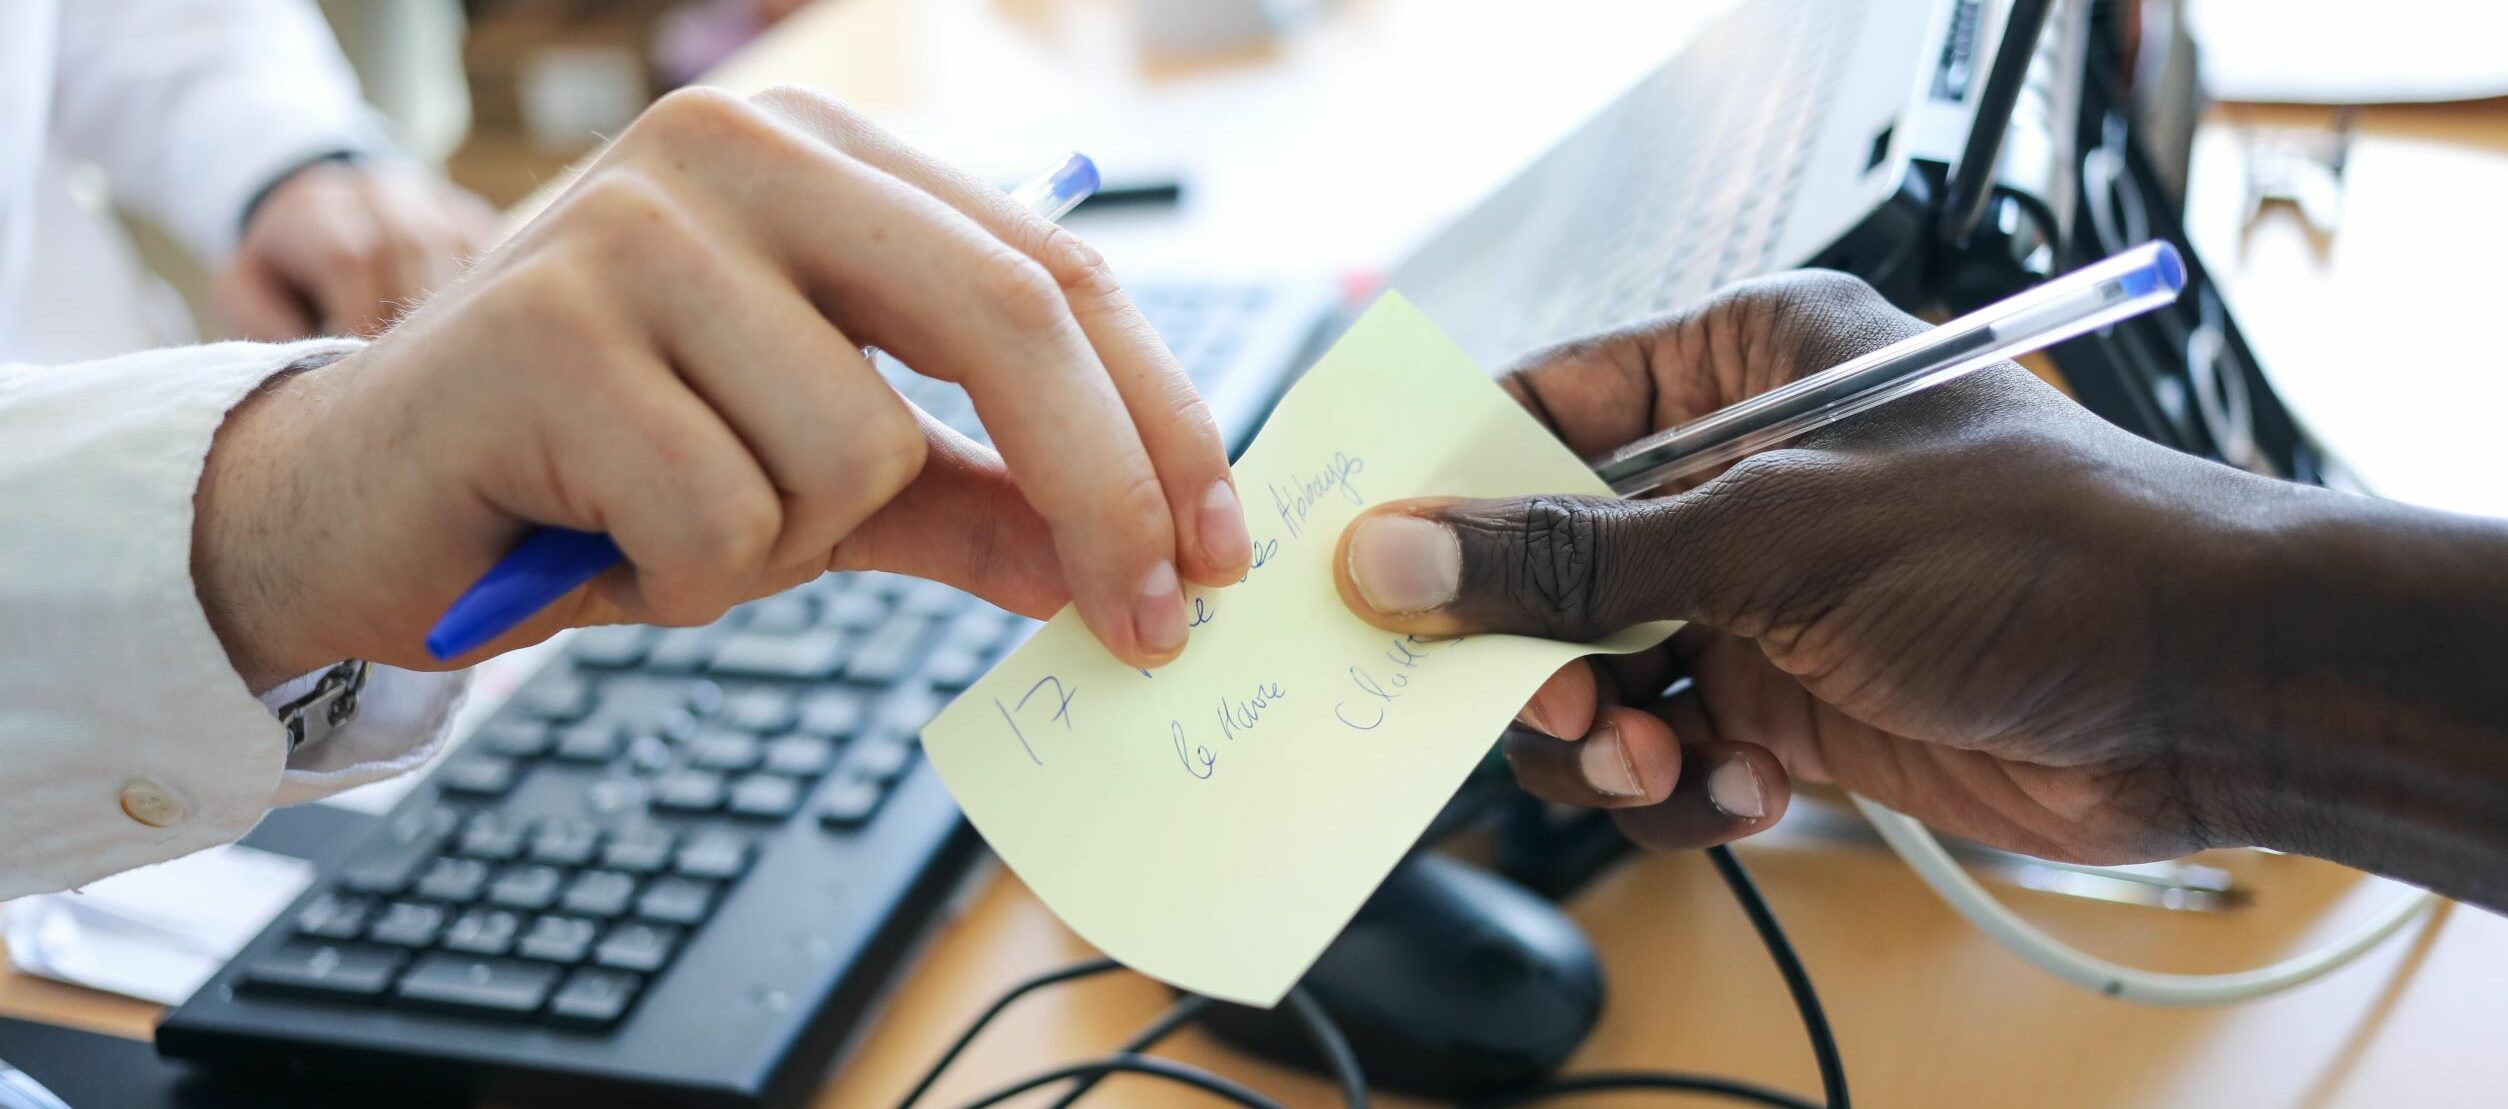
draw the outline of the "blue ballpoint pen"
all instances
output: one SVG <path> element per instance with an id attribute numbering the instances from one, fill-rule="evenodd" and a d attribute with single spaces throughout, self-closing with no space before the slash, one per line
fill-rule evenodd
<path id="1" fill-rule="evenodd" d="M 556 527 L 538 527 L 449 606 L 427 636 L 426 648 L 439 661 L 454 658 L 483 646 L 623 560 L 624 555 L 608 535 Z M 1099 188 L 1100 178 L 1096 166 L 1084 155 L 1073 153 L 1046 172 L 1011 191 L 1014 198 L 1045 219 L 1058 220 Z"/>

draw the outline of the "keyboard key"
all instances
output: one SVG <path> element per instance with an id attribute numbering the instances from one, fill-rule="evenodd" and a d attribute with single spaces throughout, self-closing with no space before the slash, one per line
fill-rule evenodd
<path id="1" fill-rule="evenodd" d="M 651 973 L 665 965 L 673 954 L 680 935 L 678 929 L 663 925 L 628 922 L 616 925 L 603 937 L 594 953 L 594 961 L 600 966 Z"/>
<path id="2" fill-rule="evenodd" d="M 884 799 L 886 792 L 879 784 L 852 778 L 838 780 L 828 791 L 818 815 L 823 825 L 831 828 L 846 829 L 857 828 L 868 822 Z"/>
<path id="3" fill-rule="evenodd" d="M 595 870 L 579 874 L 561 896 L 561 906 L 566 912 L 591 917 L 612 918 L 625 914 L 632 900 L 636 882 L 634 876 L 614 871 Z"/>
<path id="4" fill-rule="evenodd" d="M 369 898 L 325 892 L 300 909 L 295 918 L 295 927 L 298 934 L 320 939 L 353 940 L 363 935 L 372 903 Z"/>
<path id="5" fill-rule="evenodd" d="M 821 629 L 790 636 L 778 636 L 747 632 L 734 635 L 717 650 L 709 666 L 709 672 L 722 676 L 817 681 L 832 679 L 844 665 L 850 637 L 836 629 Z"/>
<path id="6" fill-rule="evenodd" d="M 738 780 L 731 788 L 727 807 L 730 812 L 741 816 L 778 819 L 788 816 L 799 807 L 801 800 L 801 786 L 791 778 L 766 774 L 753 774 Z"/>
<path id="7" fill-rule="evenodd" d="M 815 692 L 803 700 L 799 729 L 808 733 L 833 738 L 851 737 L 859 730 L 866 716 L 866 703 L 862 695 L 857 691 L 836 689 Z"/>
<path id="8" fill-rule="evenodd" d="M 644 659 L 655 638 L 655 628 L 633 625 L 617 625 L 582 629 L 572 640 L 570 649 L 576 662 L 583 666 L 608 669 L 633 667 Z"/>
<path id="9" fill-rule="evenodd" d="M 295 940 L 245 963 L 242 978 L 246 989 L 335 998 L 374 998 L 382 995 L 405 960 L 406 954 L 395 949 Z"/>
<path id="10" fill-rule="evenodd" d="M 674 674 L 692 673 L 703 665 L 713 652 L 717 633 L 710 627 L 660 629 L 645 658 L 645 667 L 657 673 Z"/>
<path id="11" fill-rule="evenodd" d="M 819 616 L 819 625 L 850 631 L 868 630 L 885 621 L 891 612 L 886 600 L 867 592 L 847 591 L 830 596 L 823 602 Z"/>
<path id="12" fill-rule="evenodd" d="M 558 732 L 553 752 L 555 757 L 567 761 L 585 763 L 606 763 L 615 758 L 621 749 L 622 739 L 618 728 L 612 723 L 575 725 Z"/>
<path id="13" fill-rule="evenodd" d="M 600 834 L 597 826 L 587 821 L 562 818 L 553 818 L 540 824 L 531 838 L 528 854 L 531 861 L 565 867 L 578 867 L 588 864 L 595 856 Z"/>
<path id="14" fill-rule="evenodd" d="M 782 687 L 760 686 L 750 688 L 729 696 L 719 716 L 723 723 L 754 733 L 768 733 L 786 731 L 794 726 L 798 716 L 793 691 Z"/>
<path id="15" fill-rule="evenodd" d="M 603 850 L 600 864 L 606 868 L 637 873 L 653 873 L 664 869 L 670 858 L 674 844 L 672 834 L 666 829 L 653 825 L 639 825 L 617 832 Z"/>
<path id="16" fill-rule="evenodd" d="M 943 635 L 943 644 L 980 654 L 988 652 L 1005 640 L 1016 623 L 1017 618 L 1005 612 L 987 607 L 973 607 L 953 619 Z"/>
<path id="17" fill-rule="evenodd" d="M 738 772 L 754 768 L 761 758 L 760 743 L 756 737 L 744 731 L 715 728 L 701 732 L 688 745 L 689 762 L 701 769 Z"/>
<path id="18" fill-rule="evenodd" d="M 737 877 L 746 867 L 749 857 L 749 844 L 745 837 L 718 828 L 694 832 L 683 844 L 675 855 L 674 868 L 677 873 L 696 878 L 727 880 Z"/>
<path id="19" fill-rule="evenodd" d="M 714 887 L 710 882 L 676 877 L 664 877 L 653 882 L 637 899 L 636 914 L 643 919 L 678 925 L 695 925 L 703 920 L 712 906 Z"/>
<path id="20" fill-rule="evenodd" d="M 926 661 L 921 674 L 935 689 L 954 692 L 964 689 L 984 673 L 986 662 L 984 656 L 965 648 L 953 646 L 938 648 Z"/>
<path id="21" fill-rule="evenodd" d="M 762 766 L 765 772 L 807 778 L 824 773 L 833 762 L 835 749 L 831 741 L 814 736 L 797 734 L 779 737 L 764 744 Z"/>
<path id="22" fill-rule="evenodd" d="M 723 778 L 718 774 L 700 769 L 681 769 L 667 772 L 656 777 L 652 784 L 652 800 L 656 809 L 684 812 L 708 812 L 719 808 L 723 803 L 725 791 Z"/>
<path id="23" fill-rule="evenodd" d="M 489 869 L 485 863 L 473 858 L 438 858 L 411 888 L 415 896 L 431 900 L 460 903 L 475 899 L 488 879 Z"/>
<path id="24" fill-rule="evenodd" d="M 563 722 L 579 720 L 589 713 L 594 703 L 593 684 L 580 676 L 568 673 L 542 674 L 530 680 L 513 696 L 512 704 L 521 711 L 544 720 Z"/>
<path id="25" fill-rule="evenodd" d="M 495 721 L 481 727 L 470 746 L 486 753 L 509 758 L 534 758 L 548 753 L 554 742 L 554 735 L 549 725 L 539 720 L 510 719 Z"/>
<path id="26" fill-rule="evenodd" d="M 884 734 L 909 735 L 918 733 L 944 707 L 944 698 L 931 689 L 916 684 L 894 688 L 881 703 L 875 730 Z"/>
<path id="27" fill-rule="evenodd" d="M 844 672 L 850 680 L 874 684 L 891 684 L 909 671 L 929 627 L 929 621 L 921 617 L 901 613 L 874 630 L 854 652 Z"/>
<path id="28" fill-rule="evenodd" d="M 412 1005 L 484 1016 L 526 1017 L 538 1011 L 562 973 L 555 968 L 520 961 L 437 953 L 421 957 L 400 981 L 395 991 L 399 1000 Z"/>
<path id="29" fill-rule="evenodd" d="M 691 720 L 711 717 L 721 711 L 726 699 L 726 694 L 720 684 L 711 680 L 699 679 L 689 683 L 683 696 L 683 704 Z"/>
<path id="30" fill-rule="evenodd" d="M 561 872 L 552 867 L 534 864 L 522 864 L 505 868 L 488 888 L 486 898 L 490 903 L 518 909 L 542 910 L 555 902 L 562 880 Z"/>
<path id="31" fill-rule="evenodd" d="M 624 971 L 585 968 L 574 971 L 548 1002 L 548 1018 L 553 1024 L 586 1029 L 603 1029 L 615 1024 L 631 1005 L 641 985 L 640 976 Z"/>
<path id="32" fill-rule="evenodd" d="M 888 735 L 876 735 L 859 740 L 847 750 L 838 767 L 839 774 L 883 785 L 893 781 L 902 774 L 913 758 L 913 748 L 905 739 Z"/>
<path id="33" fill-rule="evenodd" d="M 771 635 L 792 635 L 811 628 L 815 615 L 807 597 L 795 592 L 787 592 L 741 606 L 746 618 L 742 625 L 745 631 Z"/>
<path id="34" fill-rule="evenodd" d="M 490 810 L 474 814 L 464 826 L 456 847 L 458 853 L 466 857 L 493 860 L 510 860 L 521 855 L 528 841 L 529 829 L 522 820 L 500 811 Z"/>
<path id="35" fill-rule="evenodd" d="M 386 906 L 369 927 L 368 938 L 375 942 L 395 946 L 417 948 L 431 946 L 438 937 L 445 919 L 445 911 L 434 905 L 412 902 L 395 902 Z"/>
<path id="36" fill-rule="evenodd" d="M 626 749 L 626 760 L 629 768 L 640 773 L 655 774 L 669 767 L 674 759 L 671 743 L 660 736 L 651 734 L 640 734 L 629 740 Z"/>
<path id="37" fill-rule="evenodd" d="M 511 790 L 518 778 L 516 765 L 507 758 L 484 755 L 468 755 L 448 761 L 433 777 L 439 791 L 449 794 L 483 797 L 500 796 Z"/>
<path id="38" fill-rule="evenodd" d="M 342 871 L 342 884 L 353 891 L 390 896 L 400 894 L 424 865 L 433 859 L 458 825 L 459 815 L 447 808 L 434 808 L 422 811 L 397 813 L 388 820 L 385 831 L 362 850 L 358 858 Z"/>
<path id="39" fill-rule="evenodd" d="M 498 909 L 474 908 L 464 912 L 443 935 L 441 943 L 446 949 L 476 955 L 503 955 L 511 948 L 520 930 L 522 918 L 514 912 Z"/>
<path id="40" fill-rule="evenodd" d="M 536 919 L 517 945 L 515 953 L 525 958 L 565 964 L 580 962 L 586 957 L 599 927 L 590 920 L 545 914 Z"/>
<path id="41" fill-rule="evenodd" d="M 935 617 L 951 615 L 967 605 L 967 595 L 946 585 L 926 580 L 916 580 L 909 583 L 900 598 L 899 609 L 904 612 L 925 617 Z"/>
<path id="42" fill-rule="evenodd" d="M 584 790 L 584 802 L 589 811 L 599 816 L 617 816 L 623 814 L 643 815 L 649 791 L 644 780 L 622 773 L 611 773 L 587 783 Z"/>

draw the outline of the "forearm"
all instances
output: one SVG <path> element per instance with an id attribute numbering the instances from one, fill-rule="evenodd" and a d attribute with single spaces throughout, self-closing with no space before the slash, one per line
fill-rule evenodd
<path id="1" fill-rule="evenodd" d="M 2319 490 L 2282 487 L 2274 491 L 2260 545 L 2226 582 L 2227 610 L 2212 651 L 2220 675 L 2210 731 L 2211 820 L 2216 837 L 2321 857 L 2405 879 L 2493 908 L 2508 906 L 2508 645 L 2508 522 L 2461 516 Z"/>

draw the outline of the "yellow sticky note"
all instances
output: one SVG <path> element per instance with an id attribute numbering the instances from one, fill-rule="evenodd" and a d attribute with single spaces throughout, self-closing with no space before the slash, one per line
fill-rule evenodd
<path id="1" fill-rule="evenodd" d="M 927 754 L 977 829 L 1048 907 L 1109 957 L 1187 990 L 1254 1005 L 1276 1004 L 1370 895 L 1549 672 L 1580 654 L 1632 651 L 1659 642 L 1675 625 L 1645 625 L 1591 646 L 1491 635 L 1424 642 L 1390 634 L 1353 617 L 1338 595 L 1332 562 L 1340 531 L 1368 505 L 1418 496 L 1500 497 L 1543 492 L 1608 494 L 1606 487 L 1406 301 L 1386 295 L 1285 397 L 1234 470 L 1256 546 L 1255 566 L 1238 585 L 1187 592 L 1192 640 L 1177 662 L 1147 673 L 1114 660 L 1068 608 L 940 714 L 922 733 Z"/>

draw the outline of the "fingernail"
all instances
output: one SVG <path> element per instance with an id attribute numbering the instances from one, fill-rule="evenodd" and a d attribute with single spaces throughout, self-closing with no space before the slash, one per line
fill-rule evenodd
<path id="1" fill-rule="evenodd" d="M 1614 723 L 1607 721 L 1579 741 L 1578 760 L 1580 773 L 1590 788 L 1603 795 L 1616 798 L 1639 797 L 1644 793 Z"/>
<path id="2" fill-rule="evenodd" d="M 1252 549 L 1240 502 L 1230 482 L 1224 479 L 1214 483 L 1206 495 L 1199 511 L 1196 528 L 1204 557 L 1212 566 L 1225 569 L 1246 565 L 1250 561 Z"/>
<path id="3" fill-rule="evenodd" d="M 1181 648 L 1186 640 L 1185 612 L 1177 573 L 1172 562 L 1162 559 L 1146 577 L 1135 611 L 1136 636 L 1142 648 L 1152 654 L 1166 654 Z"/>
<path id="4" fill-rule="evenodd" d="M 1438 608 L 1453 600 L 1458 593 L 1461 555 L 1459 540 L 1449 528 L 1434 522 L 1397 513 L 1368 517 L 1358 524 L 1351 538 L 1348 570 L 1361 599 L 1377 612 L 1392 615 L 1414 614 Z"/>
<path id="5" fill-rule="evenodd" d="M 1706 785 L 1708 797 L 1712 804 L 1727 815 L 1744 820 L 1757 820 L 1765 815 L 1765 805 L 1759 778 L 1747 757 L 1734 756 L 1710 772 Z"/>
<path id="6" fill-rule="evenodd" d="M 1527 703 L 1517 715 L 1517 720 L 1539 732 L 1554 736 L 1558 734 L 1542 710 L 1539 700 Z"/>

